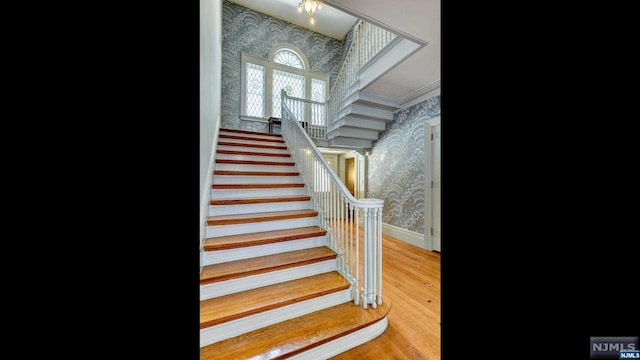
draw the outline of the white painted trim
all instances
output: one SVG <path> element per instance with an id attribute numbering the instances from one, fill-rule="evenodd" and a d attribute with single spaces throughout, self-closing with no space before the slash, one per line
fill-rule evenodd
<path id="1" fill-rule="evenodd" d="M 317 216 L 312 217 L 296 218 L 290 219 L 259 222 L 235 224 L 206 226 L 206 236 L 210 237 L 234 235 L 267 231 L 289 229 L 300 227 L 314 226 L 318 225 Z"/>
<path id="2" fill-rule="evenodd" d="M 430 98 L 436 96 L 440 95 L 441 85 L 440 79 L 435 81 L 406 95 L 399 99 L 400 109 L 395 111 L 396 112 L 403 110 L 417 104 Z"/>
<path id="3" fill-rule="evenodd" d="M 386 223 L 382 223 L 382 231 L 384 235 L 389 236 L 407 243 L 425 249 L 425 235 L 412 231 L 405 229 Z"/>
<path id="4" fill-rule="evenodd" d="M 328 243 L 326 235 L 314 237 L 287 241 L 282 242 L 231 249 L 211 251 L 205 251 L 204 256 L 203 265 L 209 265 L 216 264 L 245 259 L 285 252 L 323 246 L 327 246 Z"/>
<path id="5" fill-rule="evenodd" d="M 291 360 L 324 360 L 335 356 L 348 350 L 372 340 L 383 333 L 388 326 L 388 319 L 386 315 L 384 318 L 369 326 L 327 343 L 320 345 L 301 353 L 288 358 Z"/>
<path id="6" fill-rule="evenodd" d="M 434 251 L 434 242 L 429 229 L 433 226 L 432 221 L 431 207 L 432 201 L 432 190 L 429 183 L 432 181 L 431 166 L 431 145 L 430 141 L 431 133 L 431 127 L 440 124 L 440 115 L 430 118 L 425 115 L 417 119 L 417 121 L 424 121 L 425 141 L 425 202 L 424 200 L 425 208 L 424 215 L 425 213 L 425 232 L 424 236 L 425 250 Z"/>
<path id="7" fill-rule="evenodd" d="M 261 312 L 200 330 L 200 347 L 201 347 L 255 330 L 317 311 L 347 302 L 352 301 L 351 288 L 347 289 L 322 296 L 266 311 Z"/>
<path id="8" fill-rule="evenodd" d="M 200 301 L 217 297 L 270 285 L 276 284 L 333 271 L 337 271 L 337 258 L 316 263 L 279 270 L 269 272 L 269 273 L 258 274 L 200 286 Z"/>

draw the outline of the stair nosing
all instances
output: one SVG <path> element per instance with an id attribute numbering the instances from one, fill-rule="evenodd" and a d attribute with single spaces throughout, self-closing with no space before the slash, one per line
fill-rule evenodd
<path id="1" fill-rule="evenodd" d="M 298 294 L 294 297 L 282 299 L 282 297 L 269 303 L 265 303 L 260 306 L 253 307 L 211 320 L 200 322 L 200 329 L 202 330 L 214 326 L 245 317 L 267 311 L 279 308 L 308 300 L 330 294 L 349 289 L 352 285 L 345 278 L 340 275 L 342 278 L 342 284 L 338 285 L 332 285 L 325 288 L 317 289 Z M 272 291 L 273 288 L 281 288 L 288 285 L 286 284 L 302 280 L 310 280 L 310 278 L 321 276 L 330 273 L 324 273 L 304 278 L 287 281 L 254 289 L 246 290 L 239 293 L 235 293 L 222 296 L 224 297 L 233 296 L 241 293 L 252 292 L 259 293 Z M 201 303 L 207 301 L 221 301 L 220 297 L 201 301 Z M 336 270 L 334 272 L 339 275 Z"/>
<path id="2" fill-rule="evenodd" d="M 265 171 L 246 171 L 224 170 L 215 170 L 213 175 L 226 176 L 298 176 L 301 174 L 298 172 L 287 172 Z"/>
<path id="3" fill-rule="evenodd" d="M 285 158 L 287 157 L 291 158 L 291 155 L 287 153 L 284 154 L 280 153 L 275 153 L 257 152 L 243 151 L 229 150 L 219 149 L 216 151 L 218 154 L 229 155 L 240 155 L 253 156 L 276 157 L 281 157 Z"/>
<path id="4" fill-rule="evenodd" d="M 274 264 L 268 266 L 216 276 L 211 276 L 200 279 L 200 285 L 211 284 L 234 279 L 286 269 L 312 264 L 328 260 L 332 260 L 337 258 L 338 254 L 331 250 L 331 254 L 316 255 L 294 261 L 290 261 L 286 262 L 282 259 L 280 263 L 275 263 L 282 254 L 294 252 L 300 252 L 309 251 L 309 249 L 302 250 L 297 250 L 269 255 L 262 256 L 257 258 L 238 260 L 223 264 L 205 265 L 204 269 L 215 266 L 219 267 L 233 263 L 252 261 L 252 262 L 267 259 L 274 261 Z"/>
<path id="5" fill-rule="evenodd" d="M 240 140 L 255 141 L 261 142 L 276 143 L 280 143 L 284 144 L 286 142 L 282 139 L 270 139 L 258 138 L 246 136 L 229 135 L 225 134 L 219 134 L 219 138 L 228 139 Z"/>
<path id="6" fill-rule="evenodd" d="M 251 165 L 256 165 L 279 166 L 294 166 L 296 162 L 277 162 L 265 161 L 245 160 L 241 160 L 221 159 L 216 159 L 216 163 L 225 164 Z"/>
<path id="7" fill-rule="evenodd" d="M 284 220 L 304 218 L 313 217 L 317 216 L 318 212 L 311 209 L 307 209 L 303 210 L 298 210 L 275 212 L 241 214 L 231 215 L 235 218 L 219 219 L 222 216 L 211 216 L 207 218 L 207 225 L 212 226 L 231 225 L 252 223 Z M 288 214 L 281 214 L 283 213 L 290 213 Z"/>
<path id="8" fill-rule="evenodd" d="M 278 137 L 282 137 L 282 135 L 280 134 L 266 133 L 253 131 L 247 130 L 238 129 L 220 128 L 220 131 L 225 131 L 237 133 L 250 134 L 268 136 Z"/>
<path id="9" fill-rule="evenodd" d="M 219 141 L 217 145 L 230 146 L 244 147 L 257 148 L 273 149 L 282 150 L 288 150 L 288 147 L 285 145 L 279 145 L 257 144 L 249 144 L 235 143 L 224 141 Z"/>
<path id="10" fill-rule="evenodd" d="M 273 203 L 292 202 L 297 202 L 310 201 L 311 197 L 307 195 L 299 195 L 301 196 L 278 197 L 274 197 L 238 199 L 211 199 L 208 205 L 217 206 L 234 205 L 257 204 Z"/>
<path id="11" fill-rule="evenodd" d="M 215 183 L 211 185 L 211 189 L 256 189 L 279 188 L 303 188 L 305 183 L 294 183 L 266 184 L 217 184 Z"/>
<path id="12" fill-rule="evenodd" d="M 207 242 L 220 242 L 228 239 L 248 237 L 252 236 L 251 234 L 231 235 L 224 236 L 217 238 L 209 238 L 205 239 L 204 251 L 213 251 L 235 249 L 239 248 L 263 245 L 289 241 L 298 240 L 326 235 L 327 231 L 317 226 L 311 226 L 298 229 L 306 229 L 308 231 L 292 235 L 288 235 L 287 232 L 296 229 L 275 230 L 253 233 L 253 236 L 257 236 L 267 234 L 277 234 L 281 233 L 281 235 L 273 235 L 255 240 L 248 240 L 240 242 L 231 242 L 209 245 L 207 245 Z"/>

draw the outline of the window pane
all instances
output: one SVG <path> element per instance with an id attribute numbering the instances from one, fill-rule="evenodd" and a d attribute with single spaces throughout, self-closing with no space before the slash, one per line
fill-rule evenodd
<path id="1" fill-rule="evenodd" d="M 301 98 L 305 98 L 305 90 L 304 86 L 306 77 L 298 75 L 273 69 L 272 116 L 280 118 L 281 116 L 281 90 L 284 89 L 289 96 Z M 298 120 L 302 120 L 301 115 L 296 112 L 294 112 Z"/>
<path id="2" fill-rule="evenodd" d="M 301 59 L 297 54 L 290 50 L 286 49 L 282 49 L 277 51 L 274 55 L 274 62 L 293 67 L 300 69 L 304 69 L 303 63 Z"/>
<path id="3" fill-rule="evenodd" d="M 319 102 L 325 102 L 326 92 L 326 82 L 322 80 L 311 78 L 311 100 Z M 325 106 L 318 104 L 311 104 L 311 123 L 314 125 L 326 125 L 325 118 Z"/>
<path id="4" fill-rule="evenodd" d="M 265 67 L 250 63 L 246 63 L 246 116 L 264 117 L 265 107 Z"/>

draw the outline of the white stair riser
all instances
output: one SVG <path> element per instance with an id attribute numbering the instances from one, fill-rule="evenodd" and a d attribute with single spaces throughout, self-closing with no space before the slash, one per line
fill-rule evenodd
<path id="1" fill-rule="evenodd" d="M 219 134 L 234 136 L 238 136 L 247 137 L 258 139 L 269 139 L 282 140 L 282 136 L 277 136 L 265 134 L 264 135 L 254 134 L 250 134 L 235 132 L 228 131 L 224 130 L 220 130 Z M 242 141 L 244 140 L 240 140 L 238 141 Z"/>
<path id="2" fill-rule="evenodd" d="M 200 330 L 200 347 L 201 347 L 255 330 L 274 324 L 347 302 L 352 301 L 351 291 L 348 289 L 333 293 L 270 310 L 251 315 Z"/>
<path id="3" fill-rule="evenodd" d="M 337 270 L 337 260 L 333 259 L 311 264 L 254 275 L 200 286 L 200 301 L 205 300 L 230 294 L 293 280 Z"/>
<path id="4" fill-rule="evenodd" d="M 206 226 L 206 238 L 233 235 L 242 234 L 285 229 L 289 229 L 301 227 L 313 226 L 317 226 L 317 217 L 308 217 L 306 218 L 302 218 L 282 220 L 258 222 L 252 223 L 226 225 Z"/>
<path id="5" fill-rule="evenodd" d="M 293 187 L 289 188 L 278 188 L 256 189 L 211 189 L 211 199 L 244 199 L 248 198 L 271 197 L 294 196 L 306 195 L 306 189 L 303 187 Z"/>
<path id="6" fill-rule="evenodd" d="M 261 175 L 214 175 L 213 184 L 280 184 L 301 183 L 303 182 L 300 176 L 283 176 Z"/>
<path id="7" fill-rule="evenodd" d="M 242 144 L 238 144 L 238 146 L 222 145 L 218 145 L 217 149 L 220 150 L 242 151 L 261 152 L 273 154 L 288 154 L 290 150 L 286 149 L 275 149 L 263 148 L 247 147 Z"/>
<path id="8" fill-rule="evenodd" d="M 372 140 L 367 140 L 347 138 L 336 137 L 336 138 L 329 140 L 329 146 L 337 146 L 347 148 L 364 149 L 371 148 L 372 144 Z"/>
<path id="9" fill-rule="evenodd" d="M 388 320 L 386 316 L 383 319 L 366 327 L 334 340 L 312 348 L 303 352 L 287 358 L 289 360 L 323 360 L 331 358 L 348 350 L 372 340 L 383 333 L 388 326 Z"/>
<path id="10" fill-rule="evenodd" d="M 221 142 L 231 142 L 241 144 L 254 144 L 259 145 L 278 146 L 278 147 L 282 146 L 286 146 L 286 144 L 282 142 L 266 141 L 261 140 L 257 139 L 253 140 L 246 140 L 242 139 L 226 138 L 220 137 L 218 141 Z M 241 134 L 236 134 L 233 136 L 239 135 Z"/>
<path id="11" fill-rule="evenodd" d="M 290 157 L 279 157 L 265 156 L 247 155 L 225 154 L 221 154 L 216 154 L 216 159 L 235 160 L 261 161 L 276 162 L 284 163 L 287 162 L 293 162 Z"/>
<path id="12" fill-rule="evenodd" d="M 329 126 L 327 130 L 330 131 L 335 130 L 341 127 L 346 127 L 367 129 L 371 130 L 384 131 L 386 128 L 386 121 L 380 121 L 373 119 L 366 119 L 353 117 L 349 116 L 345 116 L 340 120 L 333 123 Z"/>
<path id="13" fill-rule="evenodd" d="M 255 246 L 211 251 L 205 251 L 203 254 L 203 266 L 222 263 L 239 260 L 275 254 L 285 252 L 305 249 L 327 245 L 327 237 L 325 235 L 315 237 L 293 240 Z"/>
<path id="14" fill-rule="evenodd" d="M 221 170 L 244 171 L 265 171 L 288 172 L 296 172 L 297 170 L 296 166 L 268 165 L 239 164 L 235 164 L 215 163 L 215 170 Z"/>
<path id="15" fill-rule="evenodd" d="M 377 140 L 379 131 L 375 130 L 370 130 L 355 128 L 343 127 L 332 131 L 327 132 L 327 138 L 330 139 L 337 137 L 347 137 L 364 139 L 371 140 Z"/>
<path id="16" fill-rule="evenodd" d="M 243 214 L 282 211 L 311 209 L 312 205 L 311 201 L 291 201 L 289 202 L 263 203 L 255 204 L 225 205 L 209 205 L 208 216 L 215 216 L 228 215 Z"/>

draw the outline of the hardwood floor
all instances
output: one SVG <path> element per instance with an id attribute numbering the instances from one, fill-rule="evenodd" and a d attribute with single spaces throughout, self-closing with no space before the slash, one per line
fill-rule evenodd
<path id="1" fill-rule="evenodd" d="M 423 359 L 440 359 L 440 253 L 427 251 L 390 237 L 383 235 L 383 301 L 388 300 L 392 305 L 388 318 L 389 324 L 385 332 L 371 341 L 331 358 L 331 360 L 392 359 L 418 360 Z"/>

